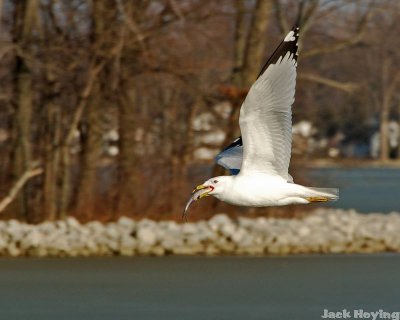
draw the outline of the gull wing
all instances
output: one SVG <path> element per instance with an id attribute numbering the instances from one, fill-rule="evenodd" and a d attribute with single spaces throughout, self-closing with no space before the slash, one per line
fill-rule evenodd
<path id="1" fill-rule="evenodd" d="M 230 170 L 232 175 L 238 174 L 242 164 L 243 152 L 242 137 L 238 137 L 240 138 L 235 139 L 233 143 L 227 147 L 221 152 L 216 156 L 216 162 L 223 167 Z"/>
<path id="2" fill-rule="evenodd" d="M 261 172 L 280 176 L 288 181 L 291 177 L 287 174 L 291 155 L 292 131 L 292 116 L 291 107 L 294 101 L 296 77 L 298 39 L 299 28 L 296 26 L 291 30 L 263 68 L 259 77 L 252 86 L 241 108 L 239 122 L 242 135 L 243 147 L 243 159 L 241 169 L 242 173 Z"/>
<path id="3" fill-rule="evenodd" d="M 288 173 L 291 151 L 291 106 L 294 100 L 297 59 L 298 37 L 299 29 L 296 25 L 288 34 L 262 68 L 257 80 L 253 85 L 241 109 L 240 124 L 242 134 L 248 135 L 243 139 L 251 142 L 246 142 L 246 160 L 242 168 L 243 156 L 243 141 L 242 136 L 238 138 L 215 157 L 218 164 L 230 170 L 233 174 L 237 174 L 240 169 L 251 171 L 261 171 L 280 175 L 289 182 L 293 182 L 292 178 Z M 253 122 L 255 127 L 251 128 Z"/>

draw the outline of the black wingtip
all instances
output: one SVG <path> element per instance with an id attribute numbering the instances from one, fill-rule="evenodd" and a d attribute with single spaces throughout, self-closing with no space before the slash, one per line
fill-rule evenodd
<path id="1" fill-rule="evenodd" d="M 237 138 L 236 138 L 230 145 L 224 148 L 221 152 L 223 152 L 234 147 L 241 146 L 243 145 L 242 138 L 242 136 L 241 136 Z"/>
<path id="2" fill-rule="evenodd" d="M 259 74 L 257 78 L 259 78 L 271 64 L 275 64 L 279 59 L 281 57 L 285 56 L 289 52 L 293 55 L 293 59 L 297 62 L 298 52 L 298 43 L 300 31 L 300 24 L 297 23 L 300 21 L 297 21 L 294 26 L 285 37 L 284 39 L 276 49 L 274 52 L 264 65 Z"/>

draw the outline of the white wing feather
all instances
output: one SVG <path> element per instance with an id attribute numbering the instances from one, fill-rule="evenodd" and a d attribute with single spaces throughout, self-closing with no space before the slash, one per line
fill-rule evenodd
<path id="1" fill-rule="evenodd" d="M 240 173 L 246 174 L 253 172 L 261 172 L 273 175 L 278 175 L 287 180 L 291 180 L 288 171 L 291 154 L 292 132 L 292 117 L 291 106 L 294 101 L 296 78 L 296 69 L 297 63 L 292 52 L 287 52 L 285 56 L 280 58 L 275 64 L 271 64 L 252 86 L 241 108 L 239 122 L 242 135 L 244 152 Z"/>

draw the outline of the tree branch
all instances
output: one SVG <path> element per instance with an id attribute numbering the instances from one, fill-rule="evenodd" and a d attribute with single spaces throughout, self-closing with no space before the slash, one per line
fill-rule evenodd
<path id="1" fill-rule="evenodd" d="M 280 0 L 274 0 L 274 2 L 275 14 L 278 21 L 279 29 L 281 33 L 281 34 L 285 34 L 289 29 L 288 23 L 284 14 L 283 13 L 283 12 Z"/>
<path id="2" fill-rule="evenodd" d="M 305 11 L 305 8 L 300 8 L 306 12 L 302 13 L 304 12 L 299 13 L 303 16 L 301 16 L 302 20 L 301 31 L 301 35 L 302 35 L 300 39 L 304 38 L 305 35 L 309 30 L 313 23 L 313 19 L 320 5 L 320 1 L 318 0 L 312 0 L 310 5 Z M 302 52 L 302 56 L 304 55 Z"/>
<path id="3" fill-rule="evenodd" d="M 359 86 L 360 85 L 350 82 L 341 82 L 331 79 L 319 76 L 315 74 L 305 73 L 298 75 L 298 78 L 304 80 L 311 81 L 325 85 L 336 89 L 344 91 L 350 94 L 358 90 Z"/>
<path id="4" fill-rule="evenodd" d="M 120 14 L 125 24 L 131 32 L 135 35 L 138 42 L 142 50 L 146 50 L 146 47 L 144 42 L 145 36 L 141 31 L 139 27 L 133 19 L 126 14 L 126 11 L 123 4 L 121 0 L 116 0 L 117 7 Z"/>
<path id="5" fill-rule="evenodd" d="M 169 5 L 171 9 L 178 18 L 182 21 L 184 21 L 185 18 L 180 7 L 176 1 L 177 0 L 168 0 Z"/>
<path id="6" fill-rule="evenodd" d="M 234 40 L 235 45 L 234 50 L 234 69 L 232 75 L 232 81 L 236 84 L 242 84 L 241 71 L 243 67 L 244 60 L 245 50 L 247 43 L 248 33 L 246 28 L 245 17 L 245 4 L 243 0 L 236 0 L 235 4 L 236 12 L 236 22 Z"/>
<path id="7" fill-rule="evenodd" d="M 369 19 L 373 12 L 369 8 L 358 23 L 355 34 L 346 39 L 339 41 L 330 46 L 323 47 L 311 49 L 307 50 L 309 51 L 302 52 L 302 57 L 308 57 L 336 52 L 358 43 L 363 39 L 364 33 Z"/>
<path id="8" fill-rule="evenodd" d="M 25 171 L 15 183 L 11 189 L 10 190 L 7 196 L 0 201 L 0 212 L 4 211 L 7 206 L 15 199 L 19 192 L 22 188 L 27 182 L 30 179 L 34 177 L 43 173 L 43 172 L 42 168 L 32 167 L 31 167 Z"/>

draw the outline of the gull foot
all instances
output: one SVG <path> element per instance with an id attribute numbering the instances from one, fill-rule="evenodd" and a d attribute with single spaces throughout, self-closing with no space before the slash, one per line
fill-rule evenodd
<path id="1" fill-rule="evenodd" d="M 325 197 L 307 197 L 306 200 L 308 200 L 310 202 L 325 202 L 329 201 L 329 198 Z"/>

